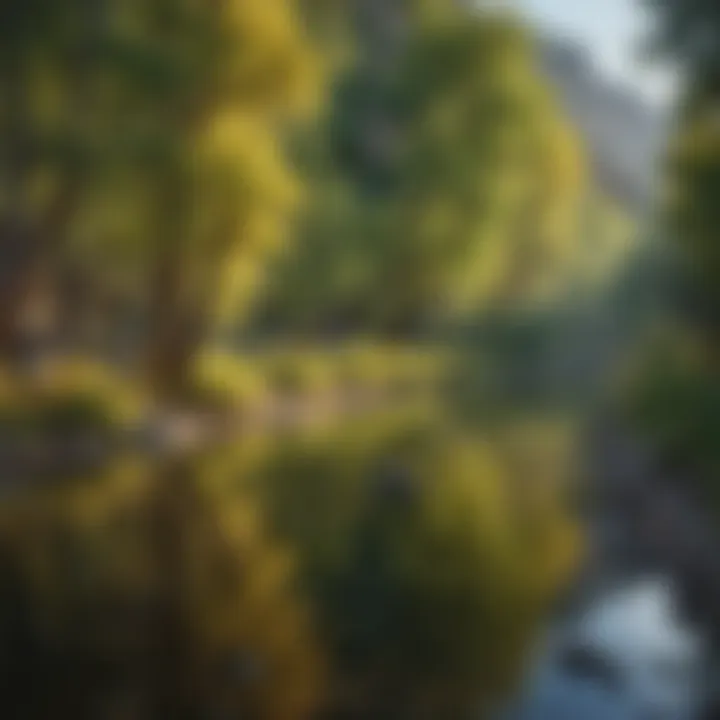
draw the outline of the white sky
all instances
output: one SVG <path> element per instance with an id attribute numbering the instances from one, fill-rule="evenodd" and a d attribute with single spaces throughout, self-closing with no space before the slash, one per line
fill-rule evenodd
<path id="1" fill-rule="evenodd" d="M 639 59 L 641 41 L 649 32 L 649 20 L 640 7 L 640 0 L 509 0 L 510 4 L 518 8 L 540 27 L 552 30 L 586 44 L 599 66 L 608 73 L 652 100 L 662 103 L 667 102 L 672 95 L 673 83 L 669 72 L 647 67 Z"/>

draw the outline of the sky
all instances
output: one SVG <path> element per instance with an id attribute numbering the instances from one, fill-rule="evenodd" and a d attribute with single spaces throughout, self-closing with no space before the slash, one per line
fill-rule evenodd
<path id="1" fill-rule="evenodd" d="M 669 72 L 656 69 L 652 70 L 639 60 L 639 46 L 649 31 L 649 19 L 640 7 L 640 0 L 512 0 L 513 4 L 540 26 L 560 33 L 581 42 L 589 49 L 599 66 L 608 74 L 633 88 L 639 93 L 659 104 L 666 104 L 671 99 L 673 83 Z"/>

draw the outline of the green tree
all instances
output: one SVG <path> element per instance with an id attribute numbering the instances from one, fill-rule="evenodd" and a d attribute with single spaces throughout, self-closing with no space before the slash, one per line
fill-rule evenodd
<path id="1" fill-rule="evenodd" d="M 248 497 L 210 492 L 191 464 L 172 464 L 153 471 L 132 460 L 120 462 L 103 477 L 32 492 L 15 500 L 0 513 L 0 626 L 4 640 L 0 660 L 5 681 L 3 709 L 15 718 L 39 718 L 51 715 L 80 718 L 241 717 L 256 720 L 300 720 L 314 716 L 324 697 L 323 662 L 307 610 L 296 590 L 293 557 L 267 533 L 260 508 Z M 32 677 L 35 693 L 27 694 L 27 677 Z"/>
<path id="2" fill-rule="evenodd" d="M 312 49 L 295 2 L 285 0 L 254 4 L 244 2 L 175 4 L 159 0 L 137 6 L 143 32 L 148 34 L 149 52 L 167 70 L 161 84 L 147 98 L 152 130 L 162 139 L 160 157 L 143 169 L 149 192 L 147 256 L 150 284 L 150 372 L 154 387 L 161 393 L 175 394 L 182 390 L 194 353 L 213 327 L 222 304 L 234 300 L 224 293 L 245 291 L 269 243 L 278 238 L 293 198 L 292 179 L 282 151 L 283 133 L 289 119 L 308 102 L 314 88 Z"/>
<path id="3" fill-rule="evenodd" d="M 582 187 L 581 160 L 576 138 L 563 121 L 542 77 L 537 73 L 532 46 L 521 25 L 501 17 L 442 26 L 422 34 L 410 53 L 401 81 L 406 93 L 404 165 L 398 187 L 398 223 L 392 230 L 399 253 L 387 286 L 410 294 L 399 303 L 417 307 L 425 316 L 518 299 L 532 294 L 542 267 L 557 261 L 558 246 L 572 238 L 574 213 Z"/>
<path id="4" fill-rule="evenodd" d="M 6 257 L 1 281 L 0 343 L 13 346 L 38 269 L 55 264 L 61 247 L 69 240 L 75 260 L 113 283 L 121 276 L 137 297 L 148 295 L 151 375 L 157 391 L 178 392 L 196 348 L 212 330 L 221 311 L 238 308 L 251 293 L 268 248 L 277 243 L 298 194 L 283 147 L 291 122 L 313 105 L 318 87 L 314 47 L 296 0 L 273 0 L 261 4 L 114 0 L 73 0 L 63 7 L 41 0 L 24 4 L 12 2 L 3 5 L 0 72 L 2 76 L 0 185 L 0 245 Z"/>
<path id="5" fill-rule="evenodd" d="M 253 462 L 223 464 L 217 482 L 232 483 L 238 477 L 261 492 L 272 528 L 293 548 L 313 598 L 332 662 L 332 715 L 365 718 L 464 717 L 490 707 L 511 689 L 519 676 L 522 659 L 554 597 L 570 573 L 580 544 L 558 494 L 560 472 L 547 456 L 556 445 L 551 432 L 507 433 L 506 443 L 487 436 L 479 438 L 421 417 L 397 412 L 315 436 L 300 436 L 258 451 Z M 535 450 L 527 438 L 536 438 Z"/>
<path id="6" fill-rule="evenodd" d="M 30 3 L 7 2 L 0 11 L 0 94 L 0 249 L 3 271 L 0 280 L 0 351 L 5 359 L 16 356 L 22 343 L 24 314 L 31 298 L 65 243 L 90 174 L 97 171 L 103 147 L 104 111 L 108 108 L 99 102 L 98 91 L 118 67 L 105 50 L 113 3 L 72 0 L 61 7 L 56 3 L 38 0 Z"/>
<path id="7" fill-rule="evenodd" d="M 653 10 L 656 21 L 654 43 L 656 51 L 670 60 L 679 72 L 681 95 L 675 138 L 671 145 L 668 159 L 666 195 L 663 199 L 663 209 L 670 236 L 677 242 L 683 275 L 687 280 L 684 291 L 686 305 L 710 341 L 712 354 L 716 355 L 718 346 L 717 328 L 720 317 L 720 297 L 717 290 L 720 273 L 720 246 L 715 235 L 720 194 L 720 128 L 717 121 L 717 105 L 720 98 L 720 12 L 713 2 L 684 3 L 673 0 L 652 0 L 646 3 Z"/>
<path id="8" fill-rule="evenodd" d="M 718 92 L 718 69 L 720 62 L 720 12 L 713 0 L 694 0 L 687 2 L 680 0 L 641 0 L 641 4 L 651 12 L 654 20 L 654 30 L 650 39 L 650 49 L 656 54 L 670 58 L 681 71 L 687 82 L 704 86 Z"/>
<path id="9" fill-rule="evenodd" d="M 669 289 L 674 322 L 657 338 L 651 337 L 625 393 L 631 417 L 653 439 L 659 453 L 672 465 L 681 467 L 704 501 L 717 510 L 718 501 L 717 478 L 718 474 L 717 431 L 720 424 L 720 393 L 719 389 L 720 327 L 720 247 L 716 230 L 720 215 L 720 129 L 717 112 L 720 95 L 720 10 L 714 2 L 680 2 L 676 0 L 650 0 L 645 3 L 652 10 L 655 24 L 652 40 L 655 51 L 676 69 L 680 85 L 676 121 L 667 156 L 665 186 L 659 209 L 662 230 L 672 250 L 660 258 L 664 289 Z"/>
<path id="10" fill-rule="evenodd" d="M 313 195 L 297 247 L 278 270 L 278 279 L 266 302 L 276 319 L 283 310 L 306 330 L 326 327 L 400 333 L 488 304 L 536 298 L 551 271 L 571 252 L 583 185 L 583 163 L 577 139 L 566 123 L 536 65 L 531 40 L 517 21 L 501 16 L 472 16 L 458 5 L 429 3 L 364 5 L 354 29 L 356 61 L 338 83 L 324 133 L 333 143 L 322 150 Z M 317 263 L 323 270 L 323 283 L 313 282 L 309 269 Z"/>

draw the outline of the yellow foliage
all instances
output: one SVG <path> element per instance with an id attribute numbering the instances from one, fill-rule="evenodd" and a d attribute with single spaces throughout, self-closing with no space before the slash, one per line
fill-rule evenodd
<path id="1" fill-rule="evenodd" d="M 29 494 L 10 503 L 0 514 L 0 549 L 5 562 L 11 561 L 15 570 L 13 592 L 24 593 L 27 617 L 37 635 L 36 660 L 43 663 L 42 652 L 59 653 L 68 670 L 64 692 L 71 689 L 76 700 L 101 692 L 101 687 L 88 686 L 86 676 L 73 673 L 73 653 L 80 651 L 96 662 L 109 662 L 116 672 L 161 663 L 158 671 L 173 691 L 172 707 L 184 712 L 223 713 L 269 720 L 299 720 L 312 717 L 322 700 L 324 669 L 309 614 L 297 594 L 293 557 L 269 539 L 259 508 L 241 495 L 205 491 L 192 479 L 192 468 L 162 469 L 158 474 L 139 464 L 125 463 L 103 478 Z M 148 684 L 146 676 L 127 689 L 148 704 L 169 687 Z M 59 712 L 63 712 L 65 699 L 55 698 Z M 158 648 L 171 654 L 157 657 Z"/>

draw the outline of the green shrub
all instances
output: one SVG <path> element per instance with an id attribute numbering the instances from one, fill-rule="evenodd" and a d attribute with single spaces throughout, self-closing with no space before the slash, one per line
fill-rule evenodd
<path id="1" fill-rule="evenodd" d="M 250 362 L 228 354 L 218 353 L 208 353 L 200 358 L 197 364 L 194 378 L 193 399 L 200 404 L 216 409 L 247 408 L 261 404 L 268 396 L 268 387 L 265 379 L 259 369 Z"/>
<path id="2" fill-rule="evenodd" d="M 56 362 L 44 368 L 39 377 L 31 381 L 19 379 L 12 388 L 7 382 L 0 392 L 0 426 L 7 437 L 27 436 L 100 431 L 107 432 L 116 427 L 130 424 L 139 418 L 144 407 L 139 391 L 131 382 L 101 364 L 81 359 L 70 359 Z"/>
<path id="3" fill-rule="evenodd" d="M 332 361 L 328 357 L 323 358 L 320 354 L 313 354 L 305 351 L 297 352 L 278 352 L 262 361 L 262 367 L 266 374 L 267 380 L 274 393 L 280 396 L 289 396 L 310 395 L 331 392 L 337 387 L 336 378 Z"/>

